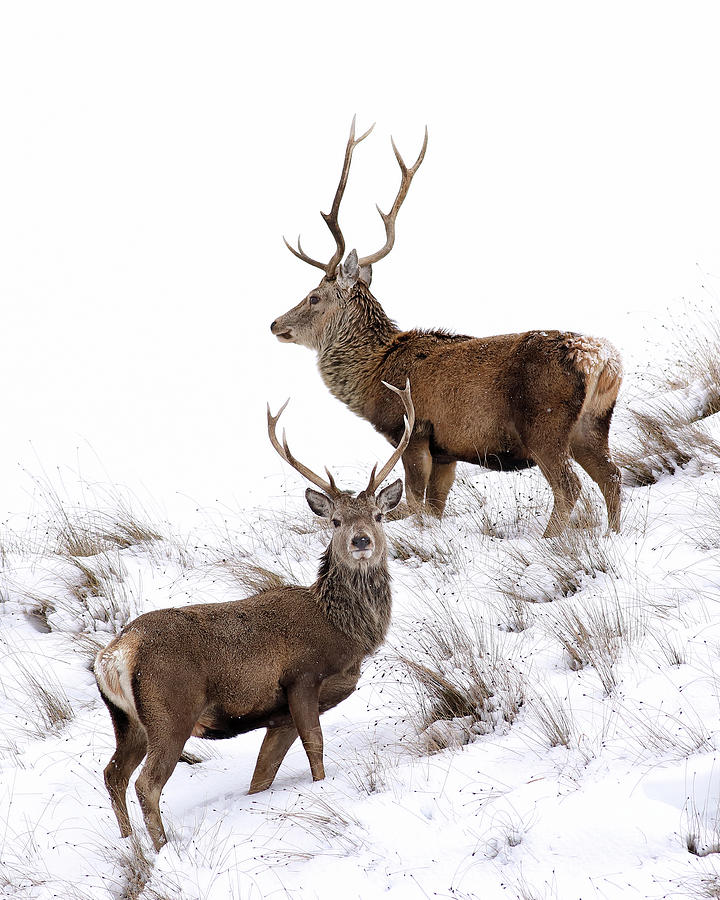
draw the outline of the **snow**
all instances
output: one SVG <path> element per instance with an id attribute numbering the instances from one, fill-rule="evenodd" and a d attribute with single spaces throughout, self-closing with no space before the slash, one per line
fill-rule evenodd
<path id="1" fill-rule="evenodd" d="M 387 644 L 365 667 L 358 692 L 324 717 L 327 779 L 313 785 L 301 747 L 292 748 L 271 791 L 250 797 L 245 794 L 262 735 L 252 734 L 209 745 L 191 738 L 187 749 L 204 757 L 198 765 L 179 764 L 163 792 L 162 807 L 170 842 L 158 855 L 151 850 L 131 787 L 129 804 L 146 866 L 137 896 L 209 897 L 335 896 L 341 884 L 348 896 L 689 897 L 703 874 L 714 873 L 713 857 L 688 853 L 687 840 L 695 834 L 700 852 L 717 844 L 720 777 L 717 661 L 719 646 L 717 548 L 703 549 L 695 539 L 699 500 L 718 487 L 720 468 L 713 457 L 699 455 L 695 463 L 647 487 L 626 488 L 622 533 L 604 537 L 600 526 L 570 529 L 587 553 L 573 556 L 582 571 L 569 595 L 562 596 L 541 533 L 548 505 L 547 489 L 534 471 L 505 475 L 468 468 L 443 523 L 394 522 L 387 525 L 389 536 L 405 538 L 402 555 L 393 558 L 394 622 Z M 231 566 L 249 560 L 272 571 L 280 562 L 307 583 L 328 535 L 314 524 L 296 483 L 294 500 L 271 494 L 263 507 L 226 512 L 224 533 L 201 515 L 194 530 L 79 559 L 54 554 L 52 528 L 44 546 L 15 537 L 16 550 L 6 556 L 0 588 L 3 649 L 0 782 L 3 799 L 3 888 L 8 897 L 125 897 L 134 869 L 133 845 L 119 839 L 101 775 L 114 746 L 110 720 L 98 696 L 80 635 L 104 642 L 121 623 L 98 614 L 109 603 L 102 584 L 120 584 L 133 603 L 123 612 L 239 597 L 244 590 Z M 456 643 L 448 658 L 435 661 L 455 684 L 471 683 L 475 670 L 491 679 L 509 665 L 524 697 L 512 721 L 501 711 L 509 682 L 496 679 L 487 717 L 457 716 L 424 725 L 417 690 L 399 657 L 430 660 L 435 632 Z M 620 622 L 609 640 L 609 689 L 595 662 L 573 667 L 557 635 L 569 610 L 588 623 Z M 481 489 L 485 508 L 501 503 L 509 480 L 518 499 L 510 536 L 496 537 L 470 527 L 465 508 Z M 530 560 L 515 587 L 529 595 L 540 590 L 544 603 L 524 599 L 530 623 L 523 631 L 505 629 L 502 580 L 518 561 Z M 40 727 L 28 673 L 61 690 L 72 708 L 69 720 Z M 112 572 L 91 597 L 79 591 L 78 559 L 90 572 Z M 544 723 L 548 709 L 566 730 L 566 742 L 553 744 Z M 43 628 L 29 618 L 40 597 L 51 598 Z M 533 497 L 544 510 L 527 520 L 521 506 Z M 459 650 L 457 629 L 470 640 Z M 349 480 L 362 483 L 362 468 Z"/>

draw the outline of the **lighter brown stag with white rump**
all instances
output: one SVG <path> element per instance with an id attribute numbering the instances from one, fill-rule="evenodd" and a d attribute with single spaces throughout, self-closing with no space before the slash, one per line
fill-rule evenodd
<path id="1" fill-rule="evenodd" d="M 290 586 L 270 589 L 243 600 L 152 611 L 135 619 L 97 655 L 94 668 L 98 686 L 112 718 L 118 748 L 103 773 L 122 837 L 132 833 L 125 799 L 129 779 L 143 758 L 147 757 L 135 787 L 150 836 L 157 850 L 167 841 L 159 809 L 160 793 L 175 768 L 188 737 L 227 738 L 264 726 L 267 730 L 250 784 L 250 794 L 269 788 L 290 746 L 299 734 L 308 758 L 313 780 L 324 778 L 323 739 L 318 717 L 354 692 L 363 660 L 383 642 L 390 623 L 391 597 L 383 516 L 400 502 L 403 484 L 399 479 L 376 493 L 407 445 L 415 421 L 408 383 L 404 391 L 392 388 L 401 398 L 405 411 L 405 435 L 379 473 L 374 467 L 367 487 L 356 498 L 338 489 L 331 475 L 322 479 L 292 456 L 284 436 L 281 444 L 274 433 L 279 416 L 268 415 L 268 436 L 280 456 L 323 492 L 307 489 L 306 497 L 312 511 L 332 522 L 333 536 L 322 558 L 316 582 L 310 587 Z"/>
<path id="2" fill-rule="evenodd" d="M 571 332 L 537 331 L 479 338 L 436 331 L 398 329 L 369 290 L 372 264 L 387 256 L 395 241 L 395 219 L 427 150 L 427 133 L 416 163 L 408 168 L 392 142 L 401 171 L 401 185 L 389 214 L 380 212 L 387 236 L 382 249 L 360 260 L 353 249 L 342 262 L 345 244 L 337 216 L 347 181 L 353 150 L 372 130 L 355 139 L 354 119 L 342 171 L 330 213 L 322 214 L 337 244 L 329 263 L 316 261 L 299 248 L 288 247 L 297 257 L 325 272 L 321 282 L 297 305 L 272 323 L 271 330 L 281 342 L 301 344 L 317 351 L 320 374 L 330 391 L 354 412 L 368 421 L 394 445 L 403 433 L 400 405 L 383 393 L 381 382 L 399 383 L 411 379 L 417 420 L 403 459 L 409 504 L 442 516 L 458 460 L 506 471 L 538 465 L 553 490 L 554 506 L 544 536 L 558 535 L 565 528 L 580 492 L 580 483 L 570 460 L 576 460 L 598 485 L 605 499 L 610 530 L 620 530 L 620 472 L 610 456 L 608 437 L 611 419 L 623 375 L 619 353 L 608 341 Z"/>

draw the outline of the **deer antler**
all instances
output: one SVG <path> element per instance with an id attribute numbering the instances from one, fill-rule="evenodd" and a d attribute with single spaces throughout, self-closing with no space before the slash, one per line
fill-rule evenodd
<path id="1" fill-rule="evenodd" d="M 308 480 L 317 486 L 330 497 L 335 497 L 342 493 L 337 487 L 330 472 L 326 469 L 329 481 L 326 481 L 296 459 L 290 451 L 284 430 L 281 446 L 276 434 L 276 424 L 289 402 L 289 397 L 275 416 L 272 415 L 268 403 L 267 408 L 268 436 L 273 447 L 282 458 Z"/>
<path id="2" fill-rule="evenodd" d="M 376 475 L 377 464 L 373 469 L 365 493 L 373 494 L 385 479 L 408 446 L 414 425 L 415 419 L 414 407 L 411 396 L 409 377 L 404 390 L 398 388 L 383 381 L 383 385 L 395 393 L 401 398 L 405 411 L 404 419 L 405 427 L 403 435 L 396 448 L 389 459 Z"/>
<path id="3" fill-rule="evenodd" d="M 330 212 L 321 214 L 336 242 L 336 250 L 328 263 L 324 264 L 308 256 L 302 249 L 299 236 L 297 250 L 289 244 L 284 237 L 283 240 L 290 251 L 298 258 L 312 265 L 325 271 L 328 278 L 333 279 L 335 275 L 335 271 L 342 258 L 345 247 L 344 237 L 338 223 L 338 214 L 341 201 L 346 187 L 352 155 L 354 148 L 372 132 L 374 124 L 356 140 L 355 135 L 355 125 L 356 119 L 354 115 L 346 148 L 342 172 Z"/>
<path id="4" fill-rule="evenodd" d="M 427 148 L 428 132 L 426 126 L 423 144 L 419 155 L 413 166 L 408 169 L 391 137 L 391 142 L 397 160 L 401 170 L 401 184 L 391 210 L 386 214 L 377 206 L 378 211 L 384 223 L 386 234 L 386 243 L 380 250 L 359 260 L 359 267 L 373 264 L 388 255 L 394 244 L 395 236 L 395 221 L 399 210 L 407 194 L 413 178 L 423 160 Z"/>

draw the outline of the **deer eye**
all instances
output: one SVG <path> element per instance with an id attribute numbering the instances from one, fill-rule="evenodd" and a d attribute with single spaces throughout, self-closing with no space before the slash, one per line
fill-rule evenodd
<path id="1" fill-rule="evenodd" d="M 383 514 L 381 513 L 377 513 L 374 518 L 378 522 L 382 521 L 383 517 Z"/>
<path id="2" fill-rule="evenodd" d="M 312 295 L 309 299 L 310 304 L 312 305 L 316 305 L 320 301 L 320 297 L 316 295 Z"/>
<path id="3" fill-rule="evenodd" d="M 336 528 L 340 527 L 341 523 L 339 519 L 334 518 L 332 521 L 333 526 Z"/>

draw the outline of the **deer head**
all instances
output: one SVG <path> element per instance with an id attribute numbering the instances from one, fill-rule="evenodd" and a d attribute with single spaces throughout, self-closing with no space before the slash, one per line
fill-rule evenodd
<path id="1" fill-rule="evenodd" d="M 401 398 L 405 411 L 403 436 L 385 465 L 377 473 L 377 466 L 373 467 L 367 487 L 356 496 L 338 488 L 331 473 L 326 469 L 327 480 L 318 475 L 298 461 L 289 450 L 284 431 L 282 443 L 277 439 L 276 426 L 288 400 L 274 417 L 267 408 L 268 432 L 271 443 L 281 457 L 320 490 L 306 489 L 306 499 L 313 513 L 331 522 L 333 530 L 329 551 L 334 560 L 350 568 L 376 565 L 385 560 L 387 545 L 382 524 L 385 513 L 397 506 L 401 499 L 403 487 L 402 480 L 398 479 L 375 494 L 406 448 L 414 425 L 414 409 L 411 397 L 409 380 L 402 391 L 389 384 L 383 384 Z"/>
<path id="2" fill-rule="evenodd" d="M 297 343 L 317 350 L 328 319 L 350 298 L 351 290 L 359 280 L 369 287 L 372 276 L 372 265 L 389 254 L 395 242 L 395 220 L 416 172 L 424 159 L 428 137 L 426 128 L 422 148 L 414 165 L 408 169 L 391 137 L 392 146 L 401 171 L 401 184 L 389 213 L 384 213 L 377 207 L 385 228 L 386 242 L 380 250 L 359 259 L 355 249 L 350 251 L 344 261 L 345 241 L 338 222 L 339 208 L 346 186 L 354 148 L 371 133 L 374 125 L 359 137 L 355 138 L 355 116 L 352 123 L 340 179 L 330 212 L 321 214 L 336 242 L 335 252 L 326 264 L 307 256 L 298 237 L 297 250 L 284 239 L 287 247 L 296 257 L 325 272 L 322 280 L 302 301 L 271 324 L 271 332 L 282 342 Z"/>

